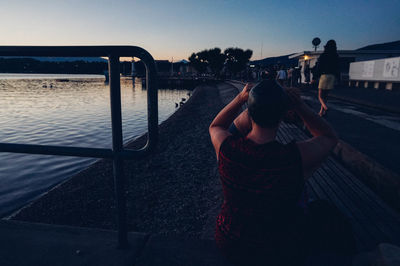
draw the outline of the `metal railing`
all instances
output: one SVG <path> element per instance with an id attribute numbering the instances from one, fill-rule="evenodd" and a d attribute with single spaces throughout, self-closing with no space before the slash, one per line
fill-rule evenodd
<path id="1" fill-rule="evenodd" d="M 0 152 L 71 156 L 101 158 L 113 159 L 113 172 L 117 213 L 118 245 L 119 249 L 128 247 L 126 212 L 125 181 L 123 170 L 123 164 L 124 160 L 142 157 L 149 153 L 156 145 L 158 138 L 158 111 L 157 88 L 157 74 L 154 60 L 150 54 L 145 50 L 139 47 L 131 46 L 0 46 L 0 56 L 32 56 L 55 57 L 109 57 L 109 76 L 111 111 L 112 137 L 112 149 L 91 148 L 37 145 L 16 144 L 0 143 Z M 120 76 L 119 65 L 120 57 L 136 57 L 142 60 L 145 66 L 146 70 L 147 106 L 148 118 L 148 139 L 146 145 L 142 148 L 138 150 L 125 149 L 123 145 L 121 107 Z"/>

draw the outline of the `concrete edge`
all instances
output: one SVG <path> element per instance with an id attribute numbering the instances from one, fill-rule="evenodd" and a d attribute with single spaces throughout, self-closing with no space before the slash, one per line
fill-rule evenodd
<path id="1" fill-rule="evenodd" d="M 0 243 L 0 264 L 12 266 L 31 265 L 103 265 L 139 265 L 148 266 L 152 265 L 175 266 L 180 265 L 184 266 L 189 265 L 197 266 L 210 265 L 231 265 L 219 250 L 213 238 L 209 240 L 172 236 L 135 232 L 128 232 L 129 246 L 123 249 L 117 247 L 117 231 L 70 226 L 14 221 L 0 221 L 0 232 L 2 236 Z"/>
<path id="2" fill-rule="evenodd" d="M 0 241 L 0 265 L 81 265 L 133 265 L 135 258 L 139 257 L 150 235 L 146 233 L 134 232 L 128 232 L 129 246 L 123 249 L 118 248 L 117 231 L 92 228 L 79 227 L 15 221 L 6 221 L 2 220 L 0 223 L 0 230 L 2 237 Z"/>
<path id="3" fill-rule="evenodd" d="M 379 110 L 397 114 L 400 114 L 400 109 L 392 108 L 386 106 L 375 104 L 370 103 L 365 101 L 355 99 L 347 97 L 339 96 L 338 96 L 334 92 L 330 93 L 329 97 L 339 100 L 345 101 L 351 103 L 352 103 L 366 107 L 371 108 L 377 109 Z M 308 91 L 312 93 L 317 94 L 317 91 L 312 89 L 307 89 Z"/>
<path id="4" fill-rule="evenodd" d="M 195 266 L 211 265 L 232 266 L 225 258 L 216 245 L 215 240 L 194 239 L 178 237 L 169 237 L 155 234 L 150 236 L 140 256 L 135 261 L 135 265 L 140 266 L 162 265 L 165 266 L 184 266 L 188 265 Z"/>
<path id="5" fill-rule="evenodd" d="M 349 98 L 336 95 L 334 93 L 330 95 L 331 97 L 336 99 L 353 103 L 367 107 L 373 108 L 376 109 L 393 113 L 400 114 L 400 109 L 396 109 L 380 105 L 377 105 L 373 104 L 363 101 Z"/>
<path id="6" fill-rule="evenodd" d="M 332 152 L 336 158 L 338 158 L 351 172 L 356 173 L 356 177 L 359 179 L 382 198 L 387 203 L 392 207 L 400 211 L 400 176 L 385 167 L 368 156 L 362 153 L 347 143 L 340 139 L 339 142 Z"/>
<path id="7" fill-rule="evenodd" d="M 93 234 L 103 233 L 108 234 L 113 234 L 117 235 L 117 231 L 108 229 L 89 227 L 83 227 L 67 225 L 53 224 L 49 224 L 37 222 L 31 222 L 16 220 L 10 220 L 0 219 L 0 225 L 11 227 L 26 228 L 30 228 L 34 227 L 36 229 L 40 231 L 48 231 L 48 227 L 55 231 L 72 232 L 80 231 Z M 138 232 L 129 231 L 129 233 L 140 235 L 144 237 L 149 235 L 148 233 Z M 114 239 L 117 240 L 117 238 Z"/>

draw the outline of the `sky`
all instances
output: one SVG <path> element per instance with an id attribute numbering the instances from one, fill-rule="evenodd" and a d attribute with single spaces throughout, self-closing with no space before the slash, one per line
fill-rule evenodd
<path id="1" fill-rule="evenodd" d="M 232 0 L 157 0 L 96 0 L 50 0 L 0 0 L 0 45 L 130 45 L 139 46 L 150 52 L 155 59 L 176 61 L 188 58 L 192 53 L 211 48 L 218 47 L 223 50 L 229 47 L 236 47 L 253 50 L 252 60 L 273 56 L 278 56 L 313 49 L 311 42 L 314 37 L 319 37 L 322 42 L 321 49 L 328 39 L 335 39 L 340 50 L 355 49 L 371 44 L 400 40 L 400 0 L 363 1 L 340 0 L 326 1 L 320 0 L 288 1 L 248 0 L 244 1 Z"/>

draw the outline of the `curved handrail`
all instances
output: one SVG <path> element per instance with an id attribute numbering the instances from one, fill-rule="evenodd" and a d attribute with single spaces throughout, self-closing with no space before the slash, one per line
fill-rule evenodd
<path id="1" fill-rule="evenodd" d="M 119 247 L 124 248 L 128 247 L 126 216 L 126 205 L 123 168 L 123 160 L 137 158 L 145 155 L 155 148 L 158 140 L 158 112 L 157 75 L 156 66 L 153 57 L 145 49 L 134 46 L 0 46 L 0 56 L 32 56 L 55 57 L 109 57 L 110 91 L 111 112 L 112 134 L 112 149 L 107 149 L 36 145 L 0 143 L 0 152 L 8 152 L 38 154 L 91 157 L 100 158 L 111 158 L 113 161 L 113 170 L 115 191 L 117 206 L 118 241 Z M 120 86 L 119 57 L 136 57 L 141 59 L 145 66 L 146 70 L 146 79 L 148 114 L 148 138 L 145 146 L 137 150 L 123 148 L 122 132 L 121 101 Z"/>
<path id="2" fill-rule="evenodd" d="M 158 97 L 157 92 L 158 88 L 157 79 L 157 72 L 155 62 L 150 53 L 141 47 L 133 46 L 0 46 L 0 56 L 27 56 L 60 57 L 115 57 L 136 57 L 142 60 L 146 69 L 146 84 L 148 108 L 147 112 L 148 116 L 148 137 L 147 142 L 144 147 L 135 150 L 123 148 L 118 155 L 125 159 L 132 159 L 148 155 L 155 148 L 158 141 Z M 59 155 L 104 158 L 110 158 L 111 150 L 75 147 L 50 146 L 44 145 L 24 145 L 24 148 L 18 144 L 0 143 L 0 152 L 32 153 L 33 154 Z M 27 152 L 23 152 L 25 147 Z"/>

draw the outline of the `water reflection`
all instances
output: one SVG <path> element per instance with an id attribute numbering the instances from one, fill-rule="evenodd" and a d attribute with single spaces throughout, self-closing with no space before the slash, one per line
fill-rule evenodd
<path id="1" fill-rule="evenodd" d="M 104 78 L 89 78 L 85 77 L 77 79 L 67 78 L 69 82 L 52 77 L 45 79 L 24 79 L 6 78 L 0 75 L 0 142 L 54 145 L 107 148 L 111 147 L 111 123 L 109 91 L 109 86 L 104 83 Z M 92 163 L 95 159 L 51 156 L 0 153 L 0 215 L 8 212 L 36 197 L 54 185 Z M 147 91 L 143 90 L 141 80 L 136 79 L 134 83 L 127 79 L 121 79 L 121 95 L 123 130 L 123 134 L 125 142 L 145 132 L 147 128 Z M 187 95 L 187 91 L 179 90 L 162 90 L 158 92 L 159 102 L 159 122 L 163 121 L 175 111 L 175 103 Z"/>

